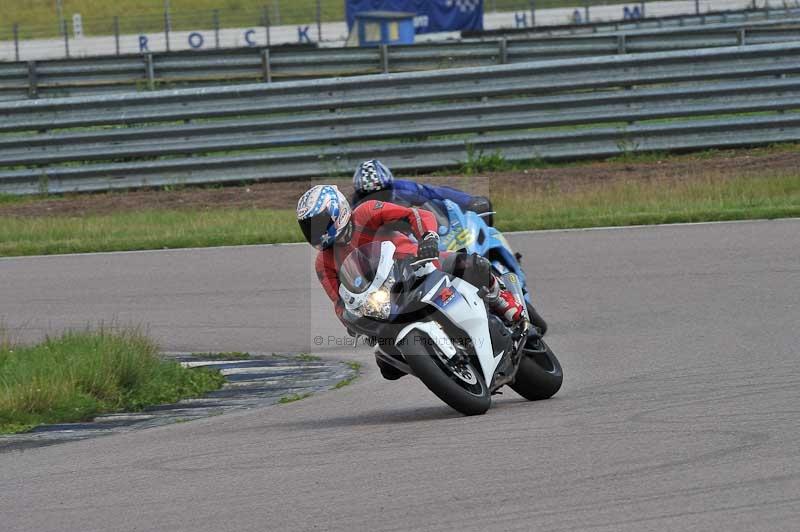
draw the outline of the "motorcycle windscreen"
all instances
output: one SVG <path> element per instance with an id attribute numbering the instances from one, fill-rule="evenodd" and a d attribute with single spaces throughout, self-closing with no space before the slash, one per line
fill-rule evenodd
<path id="1" fill-rule="evenodd" d="M 463 212 L 457 205 L 452 202 L 446 202 L 448 213 L 452 221 L 449 232 L 443 240 L 444 245 L 448 251 L 463 251 L 469 253 L 476 252 L 483 255 L 485 250 L 482 247 L 487 238 L 485 223 L 476 214 Z"/>
<path id="2" fill-rule="evenodd" d="M 362 293 L 368 289 L 376 275 L 381 259 L 381 242 L 375 241 L 360 247 L 350 253 L 340 267 L 338 274 L 340 282 L 344 285 L 346 289 L 354 293 Z"/>

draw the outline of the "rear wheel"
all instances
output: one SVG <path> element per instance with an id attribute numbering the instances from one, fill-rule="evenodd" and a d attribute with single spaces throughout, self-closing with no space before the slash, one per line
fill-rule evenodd
<path id="1" fill-rule="evenodd" d="M 407 363 L 414 373 L 434 394 L 451 407 L 465 415 L 477 415 L 485 413 L 490 407 L 491 397 L 483 377 L 470 362 L 460 358 L 457 362 L 447 359 L 436 344 L 425 334 L 415 331 L 406 337 L 405 344 L 401 348 Z"/>
<path id="2" fill-rule="evenodd" d="M 542 338 L 531 336 L 523 349 L 523 357 L 516 375 L 514 383 L 509 386 L 520 395 L 529 400 L 539 400 L 546 399 L 557 393 L 563 382 L 563 373 L 561 365 L 555 355 Z"/>
<path id="3" fill-rule="evenodd" d="M 531 323 L 537 328 L 543 337 L 546 333 L 548 327 L 546 321 L 540 316 L 536 310 L 530 303 L 526 302 L 527 310 Z"/>

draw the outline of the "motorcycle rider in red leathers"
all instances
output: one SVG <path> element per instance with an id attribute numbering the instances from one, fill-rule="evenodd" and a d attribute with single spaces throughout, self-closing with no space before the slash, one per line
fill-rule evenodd
<path id="1" fill-rule="evenodd" d="M 381 201 L 366 201 L 352 211 L 345 196 L 334 185 L 317 185 L 308 190 L 300 199 L 297 206 L 297 219 L 306 240 L 321 252 L 317 256 L 315 266 L 318 277 L 329 298 L 334 302 L 336 314 L 341 320 L 345 307 L 339 296 L 339 268 L 350 253 L 356 249 L 375 240 L 391 240 L 397 248 L 395 254 L 396 258 L 416 257 L 423 259 L 436 259 L 440 258 L 439 247 L 438 225 L 434 215 L 428 211 Z M 437 265 L 445 271 L 462 278 L 486 292 L 485 300 L 492 311 L 507 322 L 512 322 L 521 318 L 523 308 L 509 291 L 502 289 L 498 280 L 491 272 L 491 265 L 488 260 L 475 254 L 447 253 Z M 409 225 L 419 244 L 404 234 L 396 231 L 382 231 L 387 225 L 402 221 Z M 393 380 L 402 376 L 396 369 L 378 363 L 384 378 Z"/>

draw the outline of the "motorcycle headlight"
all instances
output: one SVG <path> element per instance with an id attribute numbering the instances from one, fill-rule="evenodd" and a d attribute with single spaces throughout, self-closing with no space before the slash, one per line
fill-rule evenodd
<path id="1" fill-rule="evenodd" d="M 395 282 L 394 278 L 390 276 L 380 288 L 369 295 L 362 308 L 363 316 L 368 317 L 385 320 L 389 318 L 391 313 L 391 288 Z"/>
<path id="2" fill-rule="evenodd" d="M 384 286 L 372 293 L 367 299 L 363 307 L 363 312 L 364 316 L 385 320 L 389 318 L 391 310 L 391 301 L 389 289 Z"/>

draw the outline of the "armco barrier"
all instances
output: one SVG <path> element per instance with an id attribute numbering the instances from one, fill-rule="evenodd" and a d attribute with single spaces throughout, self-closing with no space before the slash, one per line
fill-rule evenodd
<path id="1" fill-rule="evenodd" d="M 689 29 L 641 30 L 615 34 L 611 33 L 586 36 L 520 40 L 474 41 L 365 49 L 353 48 L 305 48 L 243 49 L 224 51 L 189 52 L 20 63 L 0 63 L 0 100 L 102 94 L 192 86 L 197 87 L 234 83 L 266 82 L 479 66 L 615 54 L 636 53 L 784 42 L 800 40 L 800 17 L 791 24 L 759 23 L 745 27 L 735 24 L 720 25 Z"/>
<path id="2" fill-rule="evenodd" d="M 166 91 L 147 93 L 0 103 L 0 192 L 19 194 L 111 189 L 174 184 L 234 182 L 255 179 L 288 179 L 318 177 L 347 172 L 361 159 L 379 157 L 398 170 L 435 170 L 483 154 L 498 153 L 510 160 L 537 159 L 552 160 L 611 155 L 640 151 L 754 145 L 800 139 L 800 42 L 674 52 L 650 53 L 351 78 Z"/>

